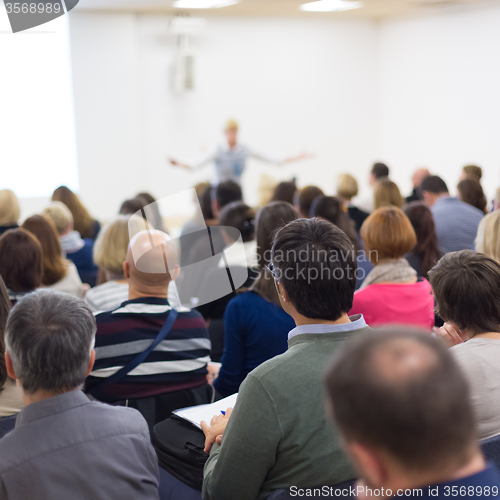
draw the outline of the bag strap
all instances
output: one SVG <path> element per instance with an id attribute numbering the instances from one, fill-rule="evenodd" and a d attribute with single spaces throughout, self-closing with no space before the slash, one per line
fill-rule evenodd
<path id="1" fill-rule="evenodd" d="M 172 308 L 169 313 L 168 317 L 154 341 L 151 344 L 146 350 L 138 354 L 117 372 L 111 376 L 105 379 L 90 391 L 93 393 L 100 391 L 105 387 L 120 380 L 142 363 L 153 350 L 157 347 L 159 343 L 165 339 L 170 332 L 177 318 L 178 312 L 176 309 Z"/>

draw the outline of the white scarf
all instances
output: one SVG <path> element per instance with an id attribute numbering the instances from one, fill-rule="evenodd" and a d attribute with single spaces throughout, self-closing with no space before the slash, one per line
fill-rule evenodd
<path id="1" fill-rule="evenodd" d="M 403 283 L 408 282 L 417 277 L 417 273 L 415 269 L 412 268 L 406 259 L 402 258 L 400 259 L 395 259 L 387 260 L 375 266 L 371 272 L 367 275 L 360 288 L 361 290 L 372 284 L 381 283 Z"/>
<path id="2" fill-rule="evenodd" d="M 75 231 L 71 231 L 71 232 L 65 235 L 59 237 L 62 250 L 65 254 L 69 254 L 74 253 L 83 248 L 85 242 L 81 237 L 79 232 Z"/>

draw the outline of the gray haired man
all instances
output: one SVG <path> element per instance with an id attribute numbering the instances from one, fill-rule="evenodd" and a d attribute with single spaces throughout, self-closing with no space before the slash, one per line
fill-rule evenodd
<path id="1" fill-rule="evenodd" d="M 10 314 L 5 333 L 7 371 L 22 388 L 25 407 L 18 416 L 15 429 L 0 440 L 0 499 L 19 500 L 33 499 L 42 500 L 118 499 L 123 500 L 158 499 L 158 468 L 155 454 L 151 445 L 147 425 L 143 418 L 136 410 L 120 407 L 113 407 L 89 400 L 81 391 L 85 379 L 93 367 L 95 355 L 93 347 L 96 328 L 94 317 L 83 301 L 55 291 L 37 291 L 20 300 Z"/>

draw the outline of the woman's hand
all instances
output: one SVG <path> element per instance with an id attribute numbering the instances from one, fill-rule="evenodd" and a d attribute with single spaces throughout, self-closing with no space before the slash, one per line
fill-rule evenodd
<path id="1" fill-rule="evenodd" d="M 204 421 L 201 422 L 201 427 L 206 437 L 205 446 L 204 452 L 209 453 L 212 446 L 214 442 L 221 445 L 222 436 L 224 432 L 232 412 L 233 408 L 228 408 L 225 413 L 225 415 L 221 414 L 217 415 L 212 418 L 210 426 Z"/>
<path id="2" fill-rule="evenodd" d="M 463 343 L 467 340 L 467 334 L 464 332 L 457 329 L 449 323 L 445 323 L 442 328 L 434 328 L 434 332 L 436 336 L 442 340 L 448 347 L 451 347 Z"/>

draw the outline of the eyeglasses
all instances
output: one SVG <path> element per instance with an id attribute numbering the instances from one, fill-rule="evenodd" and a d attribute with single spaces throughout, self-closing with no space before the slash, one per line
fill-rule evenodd
<path id="1" fill-rule="evenodd" d="M 266 269 L 273 277 L 278 283 L 279 281 L 279 279 L 277 275 L 277 272 L 273 263 L 271 261 L 266 267 Z"/>

